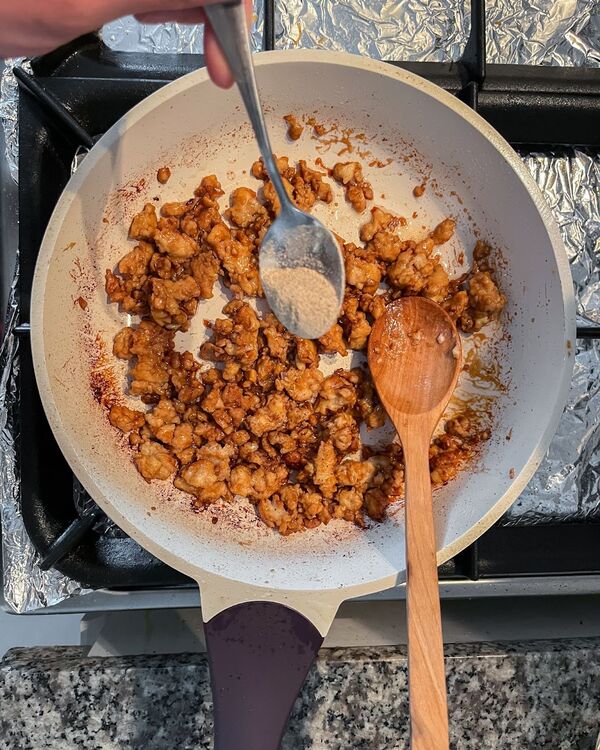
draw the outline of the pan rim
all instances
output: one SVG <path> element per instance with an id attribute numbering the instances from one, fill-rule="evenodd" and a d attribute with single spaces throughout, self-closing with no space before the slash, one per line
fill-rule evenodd
<path id="1" fill-rule="evenodd" d="M 415 74 L 384 62 L 346 53 L 309 50 L 279 50 L 259 53 L 255 57 L 256 66 L 310 62 L 367 70 L 404 83 L 449 108 L 481 133 L 508 165 L 527 190 L 542 221 L 554 254 L 563 299 L 565 355 L 560 383 L 556 390 L 543 433 L 539 437 L 527 462 L 503 495 L 474 525 L 455 540 L 438 551 L 438 564 L 443 563 L 465 548 L 486 531 L 519 496 L 537 468 L 548 447 L 562 413 L 570 383 L 574 357 L 567 353 L 568 342 L 575 342 L 575 299 L 566 251 L 549 207 L 525 166 L 509 144 L 479 115 L 451 94 Z M 32 287 L 30 318 L 31 322 L 31 343 L 34 371 L 44 410 L 59 446 L 74 473 L 102 508 L 132 537 L 159 558 L 197 580 L 205 574 L 216 575 L 198 567 L 151 538 L 127 520 L 98 489 L 95 482 L 80 461 L 62 424 L 45 362 L 45 343 L 43 333 L 44 313 L 43 294 L 58 233 L 78 189 L 103 153 L 103 147 L 112 143 L 125 117 L 129 127 L 153 110 L 158 105 L 208 80 L 207 70 L 203 69 L 189 74 L 165 86 L 138 104 L 104 134 L 69 181 L 53 212 L 40 247 Z M 382 590 L 394 584 L 389 576 L 344 588 L 342 599 Z M 237 584 L 235 574 L 218 578 Z M 405 571 L 399 571 L 395 581 L 402 582 Z M 332 590 L 323 588 L 318 591 L 324 593 Z"/>

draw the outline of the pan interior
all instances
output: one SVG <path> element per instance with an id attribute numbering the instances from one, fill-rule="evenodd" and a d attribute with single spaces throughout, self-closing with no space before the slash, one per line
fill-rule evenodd
<path id="1" fill-rule="evenodd" d="M 97 397 L 99 382 L 125 383 L 125 370 L 111 355 L 112 338 L 129 320 L 105 301 L 104 275 L 131 247 L 126 234 L 132 217 L 145 203 L 187 199 L 205 174 L 217 173 L 226 193 L 240 184 L 258 188 L 248 170 L 258 154 L 236 91 L 218 91 L 200 71 L 171 84 L 135 108 L 98 143 L 69 184 L 52 219 L 40 253 L 33 292 L 33 352 L 44 407 L 62 449 L 84 486 L 115 521 L 160 557 L 191 576 L 204 569 L 246 583 L 275 588 L 319 590 L 361 585 L 374 589 L 404 569 L 403 514 L 399 507 L 386 522 L 362 531 L 340 521 L 286 539 L 264 527 L 249 503 L 219 504 L 202 513 L 191 512 L 189 498 L 165 483 L 147 484 L 134 469 L 125 438 L 111 427 Z M 312 163 L 320 156 L 326 165 L 355 158 L 362 150 L 365 176 L 375 187 L 375 203 L 410 218 L 408 229 L 416 234 L 451 214 L 458 222 L 456 237 L 443 250 L 448 267 L 457 271 L 462 251 L 468 260 L 477 236 L 490 241 L 504 256 L 499 282 L 509 301 L 502 325 L 490 330 L 479 354 L 498 363 L 506 390 L 498 393 L 490 382 L 479 385 L 479 397 L 495 399 L 496 427 L 476 464 L 434 495 L 438 546 L 444 559 L 468 544 L 500 515 L 524 486 L 544 452 L 561 409 L 571 364 L 572 308 L 570 285 L 564 251 L 547 213 L 511 150 L 460 104 L 422 80 L 379 63 L 370 63 L 343 55 L 303 52 L 261 54 L 257 72 L 275 152 Z M 337 156 L 343 146 L 311 139 L 310 127 L 296 143 L 288 140 L 282 117 L 290 112 L 349 130 L 355 152 Z M 334 203 L 315 212 L 329 227 L 349 240 L 356 240 L 360 222 L 338 192 Z M 201 303 L 190 331 L 177 338 L 178 347 L 196 351 L 206 335 L 202 320 L 218 318 L 226 298 L 221 289 L 213 299 Z M 155 180 L 158 167 L 169 165 L 173 175 L 164 187 Z M 427 177 L 428 189 L 417 205 L 411 191 Z M 340 362 L 329 361 L 323 369 L 334 369 Z"/>

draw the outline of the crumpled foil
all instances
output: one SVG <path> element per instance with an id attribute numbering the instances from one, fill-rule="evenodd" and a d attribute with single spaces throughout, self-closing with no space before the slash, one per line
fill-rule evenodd
<path id="1" fill-rule="evenodd" d="M 27 72 L 31 72 L 30 64 L 21 58 L 6 58 L 0 73 L 0 120 L 4 133 L 5 155 L 0 154 L 0 158 L 6 158 L 10 173 L 16 183 L 18 179 L 18 134 L 17 119 L 18 115 L 17 108 L 18 92 L 16 79 L 12 72 L 14 67 L 21 64 Z"/>
<path id="2" fill-rule="evenodd" d="M 197 25 L 187 25 L 176 23 L 154 24 L 141 24 L 132 15 L 116 20 L 104 26 L 102 30 L 102 38 L 105 44 L 112 49 L 120 51 L 175 53 L 195 53 L 200 54 L 204 52 L 202 27 Z M 255 51 L 262 50 L 263 40 L 264 5 L 262 0 L 254 0 L 254 16 L 251 37 L 251 45 Z"/>
<path id="3" fill-rule="evenodd" d="M 18 421 L 16 417 L 19 399 L 17 380 L 19 371 L 18 340 L 14 330 L 17 323 L 19 306 L 17 294 L 18 274 L 18 258 L 17 269 L 11 289 L 6 320 L 5 335 L 0 350 L 0 516 L 2 533 L 3 591 L 6 602 L 17 612 L 24 612 L 53 605 L 76 593 L 86 593 L 79 583 L 64 576 L 55 570 L 43 571 L 38 564 L 39 557 L 25 530 L 20 509 L 20 489 L 15 441 L 18 437 Z"/>
<path id="4" fill-rule="evenodd" d="M 506 525 L 544 523 L 560 519 L 577 520 L 598 520 L 600 516 L 600 341 L 582 339 L 577 345 L 573 378 L 567 404 L 551 446 L 538 471 L 518 500 L 510 509 L 503 520 Z M 575 149 L 567 149 L 558 154 L 531 154 L 524 156 L 524 161 L 548 202 L 561 231 L 569 259 L 577 301 L 578 323 L 583 324 L 600 324 L 600 156 Z"/>
<path id="5" fill-rule="evenodd" d="M 459 0 L 276 0 L 276 45 L 281 48 L 302 46 L 343 50 L 382 59 L 444 61 L 460 59 L 470 28 L 470 5 Z M 503 523 L 538 523 L 559 518 L 586 519 L 600 517 L 600 377 L 600 342 L 578 343 L 574 376 L 567 406 L 551 448 L 532 482 L 505 518 Z M 568 65 L 600 65 L 600 0 L 487 0 L 488 58 L 490 62 Z M 36 562 L 37 556 L 25 532 L 19 509 L 19 487 L 14 444 L 16 426 L 13 419 L 17 406 L 18 343 L 13 331 L 17 318 L 16 282 L 15 278 L 0 357 L 0 507 L 3 530 L 4 592 L 7 602 L 18 612 L 50 605 L 82 590 L 79 585 L 54 571 L 42 572 Z M 586 152 L 573 150 L 555 154 L 525 154 L 525 161 L 550 204 L 567 245 L 581 319 L 600 323 L 600 205 L 600 159 Z M 141 25 L 129 16 L 107 25 L 102 32 L 105 43 L 114 50 L 158 52 L 203 52 L 200 29 L 177 24 Z M 10 71 L 16 60 L 9 60 L 0 78 L 0 119 L 4 129 L 8 162 L 13 179 L 17 179 L 17 126 L 16 83 Z M 262 0 L 256 0 L 253 36 L 253 49 L 261 49 L 264 18 Z"/>
<path id="6" fill-rule="evenodd" d="M 461 57 L 470 28 L 470 4 L 461 0 L 322 0 L 276 0 L 277 14 L 276 36 L 278 48 L 313 47 L 347 51 L 379 59 L 413 61 L 456 61 Z M 599 24 L 600 4 L 595 0 L 488 0 L 486 4 L 487 14 L 487 53 L 489 62 L 535 64 L 581 65 L 600 64 Z"/>

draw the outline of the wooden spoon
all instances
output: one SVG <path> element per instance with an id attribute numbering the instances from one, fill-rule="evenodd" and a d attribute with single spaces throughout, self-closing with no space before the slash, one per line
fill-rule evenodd
<path id="1" fill-rule="evenodd" d="M 429 449 L 432 435 L 456 385 L 462 358 L 460 337 L 453 322 L 444 310 L 431 300 L 419 297 L 407 297 L 392 303 L 375 323 L 369 338 L 368 360 L 373 379 L 382 402 L 400 437 L 404 452 L 406 488 L 407 631 L 408 635 L 409 688 L 412 750 L 448 750 L 448 719 L 444 662 L 429 462 Z"/>

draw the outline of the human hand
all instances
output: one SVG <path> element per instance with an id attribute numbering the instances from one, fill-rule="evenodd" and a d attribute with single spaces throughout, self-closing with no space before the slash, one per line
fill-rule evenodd
<path id="1" fill-rule="evenodd" d="M 116 18 L 132 14 L 140 21 L 148 23 L 158 23 L 172 21 L 188 24 L 205 23 L 205 18 L 201 6 L 215 0 L 84 0 L 10 0 L 0 0 L 0 57 L 24 56 L 30 57 L 47 52 L 83 34 L 98 28 Z M 214 82 L 221 87 L 229 87 L 232 83 L 231 74 L 212 31 L 208 25 L 205 31 L 205 58 L 209 74 Z M 249 19 L 252 12 L 252 0 L 245 0 Z"/>

